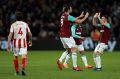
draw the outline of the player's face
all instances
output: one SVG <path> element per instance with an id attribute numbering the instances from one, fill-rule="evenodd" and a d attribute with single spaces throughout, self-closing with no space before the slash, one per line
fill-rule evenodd
<path id="1" fill-rule="evenodd" d="M 102 18 L 101 18 L 103 22 L 107 22 L 107 20 L 103 15 Z"/>

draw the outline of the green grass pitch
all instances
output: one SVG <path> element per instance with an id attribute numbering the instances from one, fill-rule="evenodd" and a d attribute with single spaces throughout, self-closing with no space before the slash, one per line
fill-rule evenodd
<path id="1" fill-rule="evenodd" d="M 26 68 L 27 75 L 28 76 L 24 77 L 20 75 L 21 76 L 16 76 L 14 75 L 13 60 L 13 55 L 4 51 L 0 51 L 0 79 L 120 79 L 120 52 L 114 52 L 108 53 L 110 52 L 105 52 L 102 56 L 102 62 L 103 70 L 99 72 L 93 71 L 93 69 L 85 69 L 80 57 L 80 54 L 78 54 L 78 65 L 85 70 L 81 71 L 73 71 L 72 68 L 72 62 L 70 58 L 69 64 L 71 68 L 67 69 L 63 69 L 62 71 L 59 71 L 56 64 L 56 60 L 59 58 L 63 51 L 29 51 L 27 58 L 27 70 Z M 94 64 L 92 56 L 92 51 L 86 53 L 88 60 L 89 64 L 93 65 L 94 67 Z M 18 62 L 21 63 L 21 62 L 22 61 Z M 20 56 L 19 59 L 20 61 Z"/>

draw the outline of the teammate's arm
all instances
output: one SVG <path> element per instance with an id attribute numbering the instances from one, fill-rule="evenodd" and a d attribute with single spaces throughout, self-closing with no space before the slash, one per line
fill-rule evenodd
<path id="1" fill-rule="evenodd" d="M 109 23 L 106 21 L 105 23 L 100 17 L 100 12 L 98 15 L 98 18 L 101 24 L 102 25 L 107 26 L 105 27 L 110 28 L 111 27 Z"/>
<path id="2" fill-rule="evenodd" d="M 96 22 L 98 14 L 97 12 L 93 17 L 93 18 L 92 22 L 94 26 L 97 26 L 97 22 Z"/>
<path id="3" fill-rule="evenodd" d="M 77 18 L 76 17 L 75 22 L 80 24 L 82 23 L 88 18 L 89 14 L 88 11 L 83 18 L 79 18 L 79 19 Z"/>
<path id="4" fill-rule="evenodd" d="M 75 18 L 78 19 L 84 17 L 84 11 L 80 14 L 81 15 Z"/>
<path id="5" fill-rule="evenodd" d="M 87 18 L 89 14 L 88 11 L 82 19 L 77 18 L 79 17 L 76 18 L 70 15 L 68 17 L 68 21 L 75 22 L 75 23 L 79 23 L 79 24 L 85 21 Z"/>
<path id="6" fill-rule="evenodd" d="M 107 26 L 108 23 L 103 21 L 100 17 L 101 12 L 100 14 L 99 12 L 98 17 L 98 18 L 101 24 L 105 26 Z"/>

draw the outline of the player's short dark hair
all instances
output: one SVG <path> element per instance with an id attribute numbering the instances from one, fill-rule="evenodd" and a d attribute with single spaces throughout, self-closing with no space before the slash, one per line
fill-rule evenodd
<path id="1" fill-rule="evenodd" d="M 109 19 L 108 15 L 102 15 L 102 17 L 105 17 L 108 22 L 109 20 Z"/>
<path id="2" fill-rule="evenodd" d="M 23 16 L 22 12 L 18 11 L 16 13 L 15 11 L 16 20 L 20 21 L 23 20 Z"/>
<path id="3" fill-rule="evenodd" d="M 69 4 L 67 4 L 63 6 L 63 12 L 67 12 L 70 8 L 71 7 L 73 7 Z"/>
<path id="4" fill-rule="evenodd" d="M 106 15 L 101 15 L 107 19 L 109 17 Z"/>

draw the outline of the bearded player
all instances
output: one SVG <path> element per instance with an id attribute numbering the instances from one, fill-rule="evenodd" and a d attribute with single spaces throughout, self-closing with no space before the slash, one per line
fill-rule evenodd
<path id="1" fill-rule="evenodd" d="M 73 70 L 78 71 L 79 71 L 82 69 L 78 67 L 77 64 L 77 55 L 76 50 L 77 50 L 75 42 L 72 36 L 71 35 L 71 24 L 74 23 L 81 23 L 88 17 L 89 13 L 86 13 L 85 17 L 81 19 L 80 20 L 81 16 L 81 15 L 77 17 L 76 18 L 70 15 L 70 14 L 72 11 L 72 7 L 69 5 L 65 6 L 63 9 L 64 11 L 61 17 L 61 21 L 59 22 L 61 22 L 60 33 L 60 39 L 63 45 L 63 47 L 67 50 L 64 52 L 63 53 L 57 62 L 58 67 L 61 71 L 63 66 L 62 63 L 62 61 L 66 56 L 69 52 L 70 53 L 72 54 L 73 68 Z"/>
<path id="2" fill-rule="evenodd" d="M 26 36 L 28 33 L 29 39 L 29 46 L 33 45 L 32 44 L 32 35 L 28 26 L 28 24 L 22 21 L 23 17 L 22 13 L 20 12 L 16 12 L 16 21 L 11 25 L 10 32 L 8 38 L 7 47 L 7 51 L 9 51 L 9 45 L 11 41 L 11 40 L 13 36 L 13 47 L 12 51 L 13 49 L 14 59 L 14 63 L 15 71 L 15 75 L 19 75 L 20 74 L 19 70 L 18 55 L 21 55 L 22 61 L 22 68 L 21 73 L 24 77 L 26 75 L 25 71 L 26 67 L 26 62 L 27 48 Z"/>
<path id="3" fill-rule="evenodd" d="M 108 42 L 110 34 L 111 28 L 110 24 L 109 24 L 106 16 L 101 16 L 103 17 L 99 16 L 102 14 L 100 13 L 96 13 L 93 18 L 93 25 L 99 28 L 100 28 L 100 37 L 99 42 L 94 51 L 93 56 L 95 64 L 95 66 L 96 66 L 94 70 L 96 71 L 100 71 L 102 68 L 101 63 L 101 59 L 100 55 L 102 54 L 104 50 L 108 48 Z M 97 18 L 99 20 L 99 24 L 97 24 L 96 20 L 97 22 Z"/>

